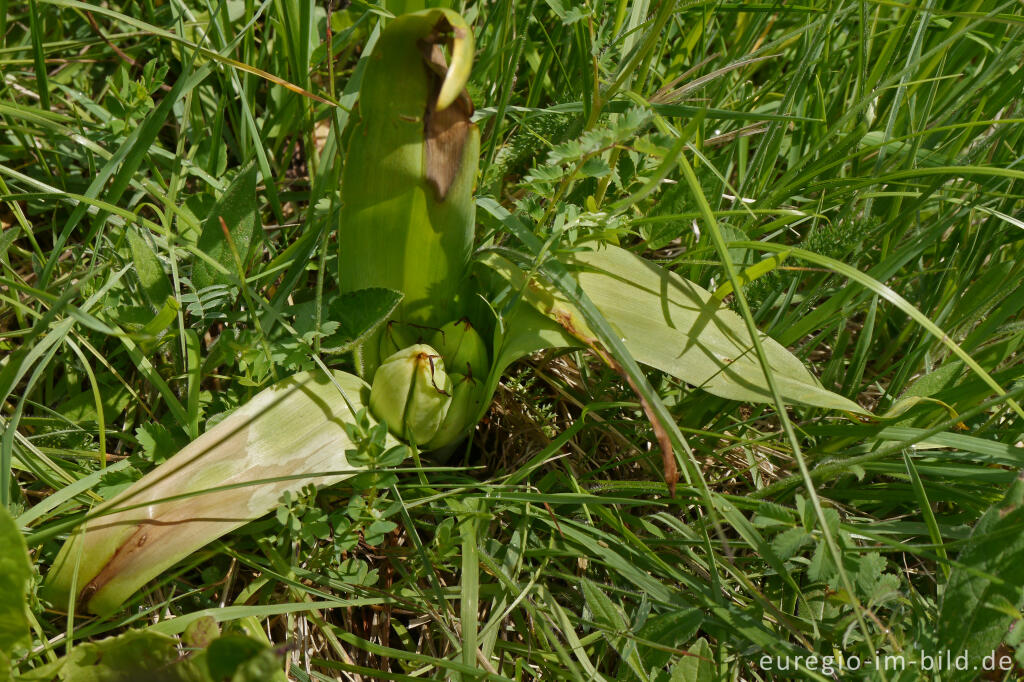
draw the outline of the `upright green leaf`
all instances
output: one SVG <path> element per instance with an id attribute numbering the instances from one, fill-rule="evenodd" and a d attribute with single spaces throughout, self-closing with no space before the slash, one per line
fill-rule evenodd
<path id="1" fill-rule="evenodd" d="M 437 327 L 457 317 L 473 241 L 475 206 L 472 195 L 479 153 L 479 130 L 469 121 L 473 108 L 465 89 L 473 53 L 473 35 L 463 18 L 450 10 L 435 9 L 400 16 L 389 23 L 371 54 L 360 92 L 358 117 L 352 121 L 341 188 L 343 200 L 339 233 L 339 281 L 342 292 L 380 286 L 405 293 L 396 318 Z M 376 342 L 371 338 L 362 347 L 360 371 L 368 377 L 378 364 Z M 446 44 L 450 49 L 450 66 L 441 51 Z"/>
<path id="2" fill-rule="evenodd" d="M 714 682 L 716 678 L 713 653 L 706 639 L 701 637 L 688 649 L 688 655 L 683 657 L 673 668 L 671 682 Z"/>
<path id="3" fill-rule="evenodd" d="M 158 258 L 146 240 L 133 229 L 128 229 L 127 236 L 136 274 L 140 281 L 145 298 L 150 305 L 157 309 L 163 307 L 168 297 L 172 295 L 171 285 Z"/>
<path id="4" fill-rule="evenodd" d="M 202 232 L 197 243 L 197 248 L 221 264 L 231 273 L 237 273 L 237 268 L 231 245 L 224 233 L 221 221 L 227 226 L 231 240 L 244 266 L 248 263 L 261 234 L 256 189 L 257 172 L 255 164 L 249 164 L 234 179 L 218 200 L 205 220 Z M 214 267 L 205 261 L 197 259 L 193 268 L 192 283 L 198 291 L 215 284 L 233 284 L 236 278 L 217 271 Z"/>
<path id="5" fill-rule="evenodd" d="M 5 507 L 0 506 L 0 676 L 9 671 L 11 654 L 15 647 L 27 643 L 29 632 L 26 603 L 27 591 L 31 573 L 31 565 L 24 540 L 16 524 Z"/>
<path id="6" fill-rule="evenodd" d="M 992 653 L 1008 634 L 1009 628 L 1024 604 L 1024 487 L 1024 474 L 1020 474 L 1003 499 L 990 507 L 977 523 L 966 546 L 959 555 L 942 599 L 939 616 L 938 648 L 958 655 L 964 650 L 968 651 L 971 665 L 981 665 L 983 657 Z"/>

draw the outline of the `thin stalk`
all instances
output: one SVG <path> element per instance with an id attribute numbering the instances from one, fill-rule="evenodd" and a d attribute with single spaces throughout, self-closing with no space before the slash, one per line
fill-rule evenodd
<path id="1" fill-rule="evenodd" d="M 837 541 L 828 526 L 821 503 L 797 437 L 771 369 L 748 303 L 743 293 L 739 276 L 729 256 L 729 250 L 713 212 L 704 194 L 699 181 L 685 154 L 680 154 L 679 166 L 702 214 L 722 263 L 727 279 L 733 288 L 734 295 L 764 374 L 777 413 L 809 496 L 824 538 L 845 589 L 853 606 L 858 625 L 871 651 L 875 651 L 874 642 L 863 615 L 864 608 L 856 594 L 853 583 L 843 566 L 843 556 Z M 887 679 L 883 671 L 878 669 L 883 680 Z"/>

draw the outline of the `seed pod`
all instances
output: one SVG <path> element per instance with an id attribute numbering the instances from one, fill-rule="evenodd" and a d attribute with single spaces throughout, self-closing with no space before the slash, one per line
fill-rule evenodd
<path id="1" fill-rule="evenodd" d="M 384 326 L 381 334 L 379 346 L 379 357 L 385 359 L 397 352 L 412 345 L 425 342 L 425 337 L 433 334 L 430 328 L 425 329 L 393 320 L 389 320 Z"/>
<path id="2" fill-rule="evenodd" d="M 434 437 L 428 442 L 426 449 L 431 450 L 455 443 L 466 435 L 467 431 L 475 424 L 474 420 L 482 405 L 484 397 L 484 383 L 475 379 L 471 376 L 450 375 L 452 386 L 452 399 L 446 415 Z"/>
<path id="3" fill-rule="evenodd" d="M 411 443 L 420 445 L 428 443 L 434 437 L 445 417 L 452 399 L 452 384 L 444 368 L 444 363 L 439 353 L 433 348 L 424 344 L 416 344 L 396 352 L 386 359 L 376 371 L 371 388 L 370 408 L 375 417 L 386 422 L 392 433 Z"/>
<path id="4" fill-rule="evenodd" d="M 431 345 L 439 350 L 447 368 L 456 373 L 483 378 L 487 373 L 489 366 L 487 347 L 483 339 L 466 318 L 447 323 L 431 337 Z"/>

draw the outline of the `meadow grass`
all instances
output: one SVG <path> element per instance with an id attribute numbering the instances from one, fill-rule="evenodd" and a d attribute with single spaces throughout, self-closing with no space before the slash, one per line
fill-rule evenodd
<path id="1" fill-rule="evenodd" d="M 923 672 L 922 656 L 1006 657 L 990 679 L 1017 679 L 1024 667 L 1024 480 L 1021 344 L 1024 340 L 1024 13 L 1018 2 L 660 3 L 505 0 L 456 6 L 475 28 L 478 50 L 470 86 L 482 139 L 477 196 L 508 208 L 548 252 L 565 252 L 587 238 L 619 244 L 702 285 L 801 358 L 827 387 L 875 413 L 873 420 L 807 406 L 734 403 L 650 370 L 659 410 L 680 427 L 684 478 L 669 497 L 652 428 L 630 386 L 588 352 L 534 354 L 507 376 L 471 441 L 444 464 L 426 457 L 367 489 L 344 484 L 285 500 L 280 509 L 190 556 L 111 618 L 69 616 L 34 593 L 65 537 L 88 509 L 127 486 L 275 380 L 324 364 L 351 369 L 351 357 L 320 348 L 336 286 L 338 194 L 348 124 L 362 71 L 388 11 L 366 2 L 322 4 L 297 0 L 115 0 L 96 6 L 70 0 L 0 1 L 0 498 L 25 538 L 36 573 L 28 599 L 32 641 L 10 654 L 15 673 L 44 675 L 78 646 L 132 630 L 177 635 L 204 616 L 271 647 L 277 667 L 296 680 L 446 678 L 595 680 L 972 679 L 978 670 Z M 253 255 L 232 287 L 199 274 L 218 265 L 202 243 L 203 222 L 217 198 L 251 165 L 259 178 Z M 478 241 L 540 258 L 521 236 L 481 209 Z"/>

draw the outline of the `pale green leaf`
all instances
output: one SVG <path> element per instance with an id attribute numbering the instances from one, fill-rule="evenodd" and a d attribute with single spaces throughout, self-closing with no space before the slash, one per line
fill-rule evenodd
<path id="1" fill-rule="evenodd" d="M 736 313 L 717 304 L 706 290 L 621 248 L 608 246 L 596 251 L 578 252 L 567 257 L 567 263 L 574 268 L 580 285 L 609 322 L 622 333 L 625 345 L 639 362 L 654 367 L 718 396 L 748 402 L 768 402 L 772 399 L 743 321 Z M 865 410 L 852 401 L 825 389 L 797 358 L 784 347 L 768 337 L 762 337 L 764 348 L 782 396 L 789 402 L 865 414 Z"/>
<path id="2" fill-rule="evenodd" d="M 713 653 L 707 641 L 702 637 L 695 642 L 688 650 L 688 655 L 683 657 L 673 668 L 671 682 L 712 682 L 716 679 Z"/>
<path id="3" fill-rule="evenodd" d="M 623 249 L 606 245 L 594 251 L 578 251 L 564 257 L 585 293 L 622 338 L 623 343 L 637 361 L 663 371 L 720 397 L 749 402 L 770 402 L 772 398 L 741 317 L 716 303 L 708 291 Z M 769 337 L 761 338 L 781 395 L 789 402 L 864 414 L 868 413 L 856 403 L 824 388 L 794 355 Z M 552 318 L 572 327 L 577 338 L 593 337 L 578 311 L 561 297 L 555 288 L 535 281 L 524 290 L 524 299 Z M 515 265 L 492 252 L 481 257 L 481 261 L 498 272 L 515 286 L 523 286 L 524 275 Z"/>
<path id="4" fill-rule="evenodd" d="M 360 472 L 346 461 L 345 450 L 354 447 L 343 425 L 355 420 L 349 406 L 357 411 L 365 404 L 367 388 L 360 379 L 345 373 L 304 372 L 257 393 L 254 398 L 94 513 L 84 534 L 81 529 L 63 547 L 47 580 L 46 592 L 56 606 L 67 606 L 79 551 L 81 556 L 76 585 L 86 609 L 109 614 L 152 578 L 211 541 L 274 509 L 284 492 L 296 493 L 309 482 L 324 487 Z"/>

